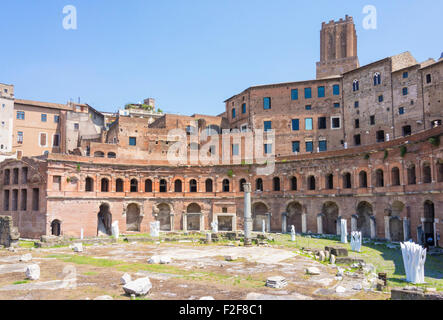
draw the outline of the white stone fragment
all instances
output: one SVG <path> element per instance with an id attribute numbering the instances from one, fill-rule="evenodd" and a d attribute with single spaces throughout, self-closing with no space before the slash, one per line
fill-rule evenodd
<path id="1" fill-rule="evenodd" d="M 127 273 L 125 273 L 121 278 L 121 283 L 122 285 L 126 285 L 128 283 L 132 281 L 131 276 Z"/>
<path id="2" fill-rule="evenodd" d="M 152 286 L 152 285 L 149 278 L 145 277 L 146 278 L 141 278 L 134 281 L 132 281 L 123 286 L 123 288 L 126 294 L 130 295 L 134 295 L 138 296 L 145 295 L 151 290 Z"/>
<path id="3" fill-rule="evenodd" d="M 39 265 L 35 264 L 27 266 L 26 271 L 26 275 L 27 279 L 32 280 L 38 280 L 40 277 L 40 269 Z"/>

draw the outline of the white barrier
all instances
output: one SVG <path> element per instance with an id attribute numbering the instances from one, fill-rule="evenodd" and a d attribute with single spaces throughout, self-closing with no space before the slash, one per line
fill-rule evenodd
<path id="1" fill-rule="evenodd" d="M 362 240 L 362 233 L 360 232 L 355 231 L 351 233 L 351 250 L 355 252 L 361 252 Z"/>
<path id="2" fill-rule="evenodd" d="M 426 259 L 427 250 L 421 246 L 415 243 L 411 242 L 404 242 L 406 243 L 401 243 L 401 247 L 404 265 L 406 276 L 407 281 L 416 284 L 421 284 L 425 283 L 424 278 L 424 267 Z"/>
<path id="3" fill-rule="evenodd" d="M 348 235 L 347 230 L 347 220 L 343 219 L 340 220 L 341 224 L 341 242 L 344 243 L 348 243 L 347 236 Z"/>

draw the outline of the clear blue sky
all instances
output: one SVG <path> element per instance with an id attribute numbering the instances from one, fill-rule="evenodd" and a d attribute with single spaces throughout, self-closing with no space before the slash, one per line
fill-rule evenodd
<path id="1" fill-rule="evenodd" d="M 224 100 L 253 85 L 313 79 L 315 75 L 315 62 L 319 60 L 319 33 L 322 22 L 350 15 L 354 17 L 358 36 L 358 51 L 361 65 L 408 50 L 420 61 L 432 57 L 437 60 L 443 51 L 442 21 L 443 1 L 427 0 L 351 0 L 347 1 L 315 0 L 310 1 L 286 0 L 178 0 L 174 1 L 128 0 L 18 0 L 2 1 L 0 13 L 0 82 L 14 84 L 17 98 L 65 103 L 71 98 L 85 102 L 102 111 L 113 111 L 129 102 L 138 102 L 147 97 L 155 98 L 158 106 L 167 112 L 186 114 L 200 113 L 216 115 L 224 111 Z M 62 28 L 63 7 L 70 4 L 77 6 L 78 29 L 67 31 Z M 362 23 L 365 16 L 362 12 L 366 4 L 376 5 L 378 13 L 378 30 L 364 30 Z"/>

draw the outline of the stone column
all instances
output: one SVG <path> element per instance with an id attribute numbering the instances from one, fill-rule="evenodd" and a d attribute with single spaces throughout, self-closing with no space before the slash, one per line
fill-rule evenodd
<path id="1" fill-rule="evenodd" d="M 317 217 L 317 233 L 319 234 L 323 234 L 322 216 L 320 213 Z"/>
<path id="2" fill-rule="evenodd" d="M 269 234 L 271 231 L 271 213 L 268 213 L 267 216 L 266 225 L 266 229 Z"/>
<path id="3" fill-rule="evenodd" d="M 336 231 L 337 235 L 341 235 L 341 219 L 343 218 L 339 217 L 338 218 L 336 224 Z"/>
<path id="4" fill-rule="evenodd" d="M 384 218 L 384 222 L 385 238 L 389 241 L 391 241 L 390 232 L 390 218 L 389 216 L 385 216 Z"/>
<path id="5" fill-rule="evenodd" d="M 359 231 L 356 229 L 358 229 L 357 224 L 357 219 L 355 215 L 354 214 L 351 218 L 351 232 Z"/>
<path id="6" fill-rule="evenodd" d="M 287 214 L 288 213 L 284 212 L 282 214 L 282 232 L 283 234 L 287 233 Z"/>
<path id="7" fill-rule="evenodd" d="M 186 212 L 183 212 L 183 231 L 186 232 L 187 232 L 187 217 Z"/>
<path id="8" fill-rule="evenodd" d="M 251 244 L 252 222 L 251 199 L 251 184 L 249 183 L 245 183 L 244 186 L 244 242 L 245 246 L 250 246 Z"/>
<path id="9" fill-rule="evenodd" d="M 439 219 L 434 219 L 433 227 L 434 231 L 434 246 L 437 246 L 437 224 L 439 223 Z"/>
<path id="10" fill-rule="evenodd" d="M 403 224 L 404 240 L 405 242 L 409 240 L 410 236 L 410 232 L 409 228 L 410 228 L 409 224 L 409 220 L 406 216 L 403 220 Z"/>
<path id="11" fill-rule="evenodd" d="M 205 226 L 204 222 L 205 223 L 204 215 L 202 212 L 200 215 L 200 231 L 204 231 L 205 230 Z"/>
<path id="12" fill-rule="evenodd" d="M 307 233 L 307 214 L 305 213 L 303 214 L 302 215 L 302 233 Z"/>
<path id="13" fill-rule="evenodd" d="M 370 227 L 371 239 L 375 239 L 377 235 L 376 231 L 376 227 L 375 218 L 370 218 Z"/>

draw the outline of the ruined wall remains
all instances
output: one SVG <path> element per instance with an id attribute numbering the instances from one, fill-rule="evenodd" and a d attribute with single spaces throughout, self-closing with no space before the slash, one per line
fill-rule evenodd
<path id="1" fill-rule="evenodd" d="M 18 242 L 20 235 L 17 228 L 13 226 L 13 222 L 12 217 L 8 216 L 0 216 L 0 245 L 7 247 L 15 246 L 19 243 Z"/>

